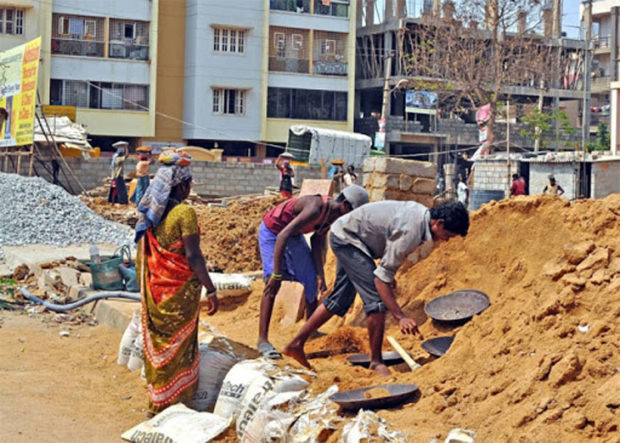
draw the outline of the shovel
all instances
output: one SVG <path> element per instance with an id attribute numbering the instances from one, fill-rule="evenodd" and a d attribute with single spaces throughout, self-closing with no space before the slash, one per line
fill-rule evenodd
<path id="1" fill-rule="evenodd" d="M 410 357 L 410 356 L 402 347 L 396 340 L 393 336 L 387 336 L 387 340 L 394 349 L 402 358 L 412 371 L 418 370 L 421 366 Z"/>

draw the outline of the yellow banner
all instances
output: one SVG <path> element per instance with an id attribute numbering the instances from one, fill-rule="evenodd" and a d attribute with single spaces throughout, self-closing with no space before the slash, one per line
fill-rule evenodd
<path id="1" fill-rule="evenodd" d="M 68 117 L 71 121 L 76 122 L 76 106 L 44 105 L 40 108 L 45 116 L 45 117 L 64 116 Z"/>
<path id="2" fill-rule="evenodd" d="M 0 53 L 0 106 L 7 111 L 8 117 L 0 129 L 0 147 L 28 145 L 33 143 L 34 123 L 41 40 L 40 37 L 25 44 Z"/>

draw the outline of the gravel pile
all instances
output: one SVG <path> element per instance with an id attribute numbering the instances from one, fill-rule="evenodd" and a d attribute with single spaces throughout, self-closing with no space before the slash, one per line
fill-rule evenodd
<path id="1" fill-rule="evenodd" d="M 28 178 L 13 174 L 0 174 L 0 245 L 52 244 L 60 246 L 71 244 L 92 243 L 133 244 L 133 233 L 130 228 L 105 220 L 91 210 L 78 199 L 60 188 L 40 178 Z"/>

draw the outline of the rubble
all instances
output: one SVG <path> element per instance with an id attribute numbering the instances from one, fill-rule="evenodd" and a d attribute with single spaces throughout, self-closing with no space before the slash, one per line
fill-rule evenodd
<path id="1" fill-rule="evenodd" d="M 77 198 L 72 196 L 62 189 L 40 178 L 28 178 L 13 174 L 0 173 L 0 226 L 0 245 L 54 244 L 60 246 L 83 243 L 94 243 L 133 244 L 133 234 L 130 229 L 104 219 L 89 209 Z"/>

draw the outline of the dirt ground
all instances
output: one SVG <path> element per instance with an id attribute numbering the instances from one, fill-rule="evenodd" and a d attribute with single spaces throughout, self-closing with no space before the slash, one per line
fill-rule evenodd
<path id="1" fill-rule="evenodd" d="M 0 349 L 0 441 L 16 443 L 23 442 L 102 442 L 121 441 L 120 434 L 145 419 L 146 391 L 138 373 L 132 373 L 126 368 L 116 364 L 117 351 L 121 333 L 102 325 L 94 327 L 86 325 L 70 327 L 45 320 L 48 316 L 31 317 L 24 312 L 0 311 L 0 335 L 2 342 Z M 70 332 L 70 337 L 60 337 L 61 330 Z"/>
<path id="2" fill-rule="evenodd" d="M 419 401 L 378 413 L 397 429 L 409 432 L 409 441 L 443 440 L 452 427 L 474 429 L 477 442 L 620 442 L 620 194 L 603 199 L 571 203 L 555 198 L 524 197 L 492 203 L 473 214 L 470 235 L 438 245 L 427 259 L 398 273 L 397 297 L 405 312 L 417 321 L 425 338 L 454 334 L 455 340 L 447 355 L 433 360 L 421 347 L 421 337 L 404 337 L 390 318 L 386 328 L 423 367 L 413 373 L 399 365 L 389 377 L 377 377 L 370 371 L 346 363 L 345 355 L 312 360 L 317 376 L 309 388 L 318 394 L 334 383 L 342 390 L 385 383 L 415 383 L 421 388 Z M 143 420 L 146 395 L 139 375 L 115 364 L 120 333 L 102 327 L 75 327 L 68 338 L 59 337 L 60 326 L 1 311 L 3 347 L 0 353 L 1 389 L 0 415 L 8 424 L 8 441 L 84 441 L 116 441 L 122 432 Z M 222 298 L 219 313 L 201 319 L 236 341 L 255 347 L 263 282 L 256 281 L 249 296 Z M 424 314 L 424 303 L 449 292 L 467 287 L 480 289 L 489 295 L 491 307 L 468 322 L 452 326 L 437 323 Z M 307 351 L 341 348 L 365 351 L 367 346 L 362 307 L 358 300 L 344 319 L 333 319 L 321 329 L 328 335 L 307 344 Z M 283 312 L 275 310 L 269 338 L 280 350 L 293 336 L 302 324 L 282 325 Z M 335 264 L 331 255 L 325 268 L 328 279 L 333 280 Z"/>

